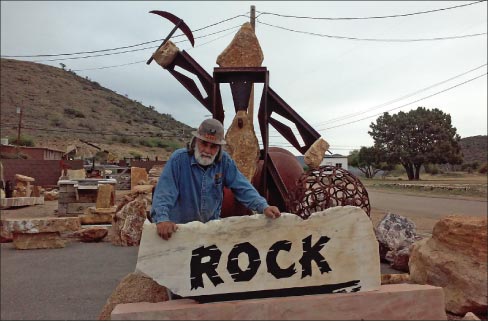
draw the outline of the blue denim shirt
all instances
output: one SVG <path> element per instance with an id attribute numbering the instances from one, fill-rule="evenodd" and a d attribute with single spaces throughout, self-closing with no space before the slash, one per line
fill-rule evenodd
<path id="1" fill-rule="evenodd" d="M 169 221 L 182 224 L 194 221 L 206 222 L 220 218 L 223 199 L 223 186 L 230 188 L 237 200 L 249 209 L 262 213 L 268 205 L 267 201 L 259 194 L 249 181 L 238 169 L 235 163 L 226 152 L 222 152 L 222 158 L 206 168 L 199 165 L 194 156 L 189 154 L 187 148 L 175 150 L 166 164 L 157 184 L 152 201 L 151 216 L 155 223 Z"/>

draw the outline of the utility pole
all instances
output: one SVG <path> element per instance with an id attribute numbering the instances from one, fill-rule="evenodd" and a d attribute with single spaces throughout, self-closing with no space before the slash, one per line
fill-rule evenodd
<path id="1" fill-rule="evenodd" d="M 21 127 L 22 117 L 22 108 L 19 107 L 18 106 L 16 111 L 18 115 L 19 114 L 18 132 L 17 137 L 17 146 L 19 146 L 20 142 Z"/>
<path id="2" fill-rule="evenodd" d="M 253 126 L 254 112 L 254 83 L 251 88 L 250 98 L 248 108 L 248 114 L 250 117 L 250 122 L 251 126 Z M 255 32 L 255 6 L 251 4 L 250 13 L 250 23 L 254 32 Z"/>

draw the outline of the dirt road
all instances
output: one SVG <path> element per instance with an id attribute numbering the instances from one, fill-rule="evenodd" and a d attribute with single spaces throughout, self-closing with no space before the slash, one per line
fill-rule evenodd
<path id="1" fill-rule="evenodd" d="M 441 218 L 448 215 L 456 214 L 460 215 L 487 216 L 488 212 L 488 204 L 486 200 L 480 200 L 462 198 L 456 197 L 457 198 L 431 197 L 414 195 L 402 194 L 395 192 L 368 189 L 372 211 L 371 217 L 375 226 L 387 212 L 391 212 L 408 218 L 416 224 L 417 231 L 422 234 L 430 234 L 435 223 Z"/>

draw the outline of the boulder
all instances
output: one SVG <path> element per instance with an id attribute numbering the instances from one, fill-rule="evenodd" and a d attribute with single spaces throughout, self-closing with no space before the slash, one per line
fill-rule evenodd
<path id="1" fill-rule="evenodd" d="M 132 193 L 132 196 L 137 195 L 132 201 L 129 196 L 122 205 L 118 207 L 118 210 L 112 220 L 112 242 L 114 245 L 129 246 L 139 245 L 141 237 L 143 224 L 147 217 L 147 209 L 150 204 L 150 194 L 146 193 Z"/>
<path id="2" fill-rule="evenodd" d="M 416 232 L 415 224 L 405 217 L 388 212 L 378 224 L 375 229 L 375 233 L 379 244 L 380 259 L 391 264 L 396 269 L 408 272 L 408 260 L 410 252 L 410 246 L 416 241 L 420 239 Z"/>
<path id="3" fill-rule="evenodd" d="M 216 63 L 221 67 L 257 67 L 261 66 L 264 56 L 258 40 L 250 23 L 244 23 L 236 34 L 231 42 L 218 57 Z"/>
<path id="4" fill-rule="evenodd" d="M 487 215 L 478 217 L 474 216 L 451 215 L 441 219 L 434 226 L 432 237 L 414 243 L 409 262 L 410 278 L 412 282 L 443 287 L 445 294 L 446 310 L 459 315 L 463 315 L 470 311 L 476 314 L 486 314 L 488 309 L 487 300 L 487 288 L 488 284 L 487 273 Z"/>
<path id="5" fill-rule="evenodd" d="M 479 319 L 474 313 L 470 312 L 469 312 L 460 320 L 467 321 L 480 321 L 480 317 Z"/>
<path id="6" fill-rule="evenodd" d="M 93 227 L 89 228 L 83 229 L 77 232 L 77 234 L 79 238 L 82 242 L 99 242 L 103 240 L 107 235 L 108 234 L 108 230 L 107 228 L 99 227 Z"/>
<path id="7" fill-rule="evenodd" d="M 116 305 L 119 304 L 146 302 L 154 303 L 168 301 L 168 292 L 166 288 L 157 284 L 155 281 L 150 278 L 139 273 L 130 273 L 121 280 L 119 284 L 108 299 L 101 312 L 97 320 L 110 320 L 110 315 Z"/>

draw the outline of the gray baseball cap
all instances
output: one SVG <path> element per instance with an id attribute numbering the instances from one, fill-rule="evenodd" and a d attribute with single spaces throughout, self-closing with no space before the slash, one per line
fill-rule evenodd
<path id="1" fill-rule="evenodd" d="M 205 119 L 200 125 L 197 131 L 192 131 L 192 135 L 204 141 L 220 145 L 226 144 L 226 141 L 224 139 L 224 130 L 223 126 L 221 122 L 215 119 Z"/>

